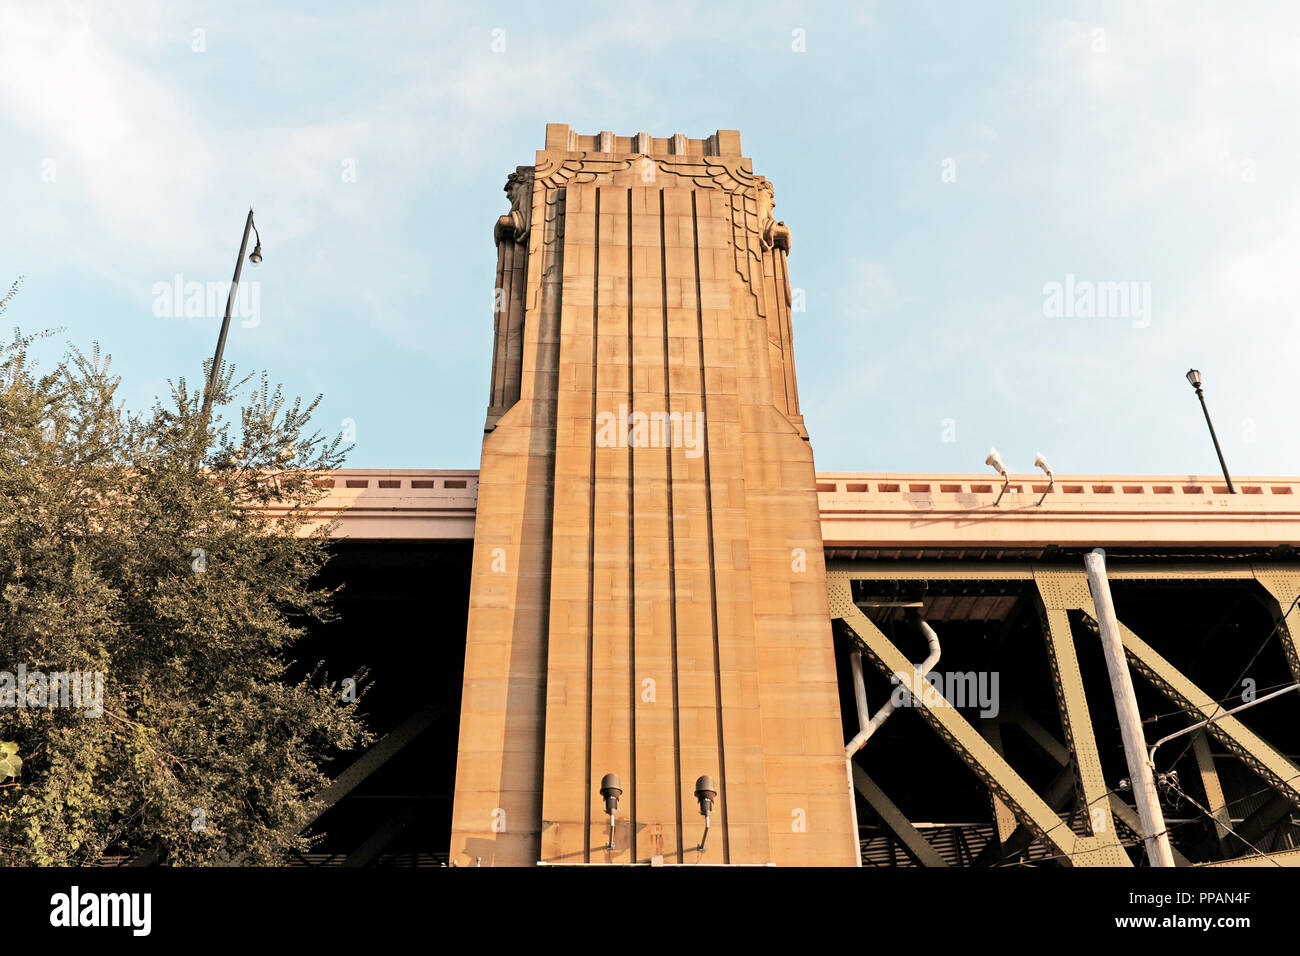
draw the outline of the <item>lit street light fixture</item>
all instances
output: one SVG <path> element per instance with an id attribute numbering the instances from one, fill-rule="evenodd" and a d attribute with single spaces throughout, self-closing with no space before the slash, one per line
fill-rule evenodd
<path id="1" fill-rule="evenodd" d="M 206 421 L 219 378 L 223 354 L 233 307 L 239 283 L 250 231 L 256 236 L 255 248 L 248 258 L 255 265 L 262 261 L 260 236 L 254 223 L 254 213 L 250 207 L 244 230 L 217 344 L 202 406 L 202 417 Z"/>
<path id="2" fill-rule="evenodd" d="M 1229 474 L 1208 410 L 1203 393 L 1201 373 L 1195 369 L 1190 369 L 1186 374 L 1186 378 L 1195 390 L 1200 401 L 1216 452 L 1229 492 L 1235 494 L 1235 487 Z"/>

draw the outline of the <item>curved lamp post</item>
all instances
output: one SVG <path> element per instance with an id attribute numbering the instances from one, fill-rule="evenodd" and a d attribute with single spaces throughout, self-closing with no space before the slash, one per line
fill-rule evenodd
<path id="1" fill-rule="evenodd" d="M 1197 369 L 1190 369 L 1186 374 L 1186 378 L 1195 390 L 1202 407 L 1215 449 L 1229 492 L 1235 494 L 1235 487 L 1229 474 L 1211 419 L 1205 400 L 1202 387 L 1202 375 Z"/>
<path id="2" fill-rule="evenodd" d="M 233 307 L 241 274 L 250 231 L 256 236 L 255 248 L 248 258 L 254 265 L 259 264 L 262 260 L 260 236 L 255 226 L 253 209 L 250 208 L 245 225 L 229 294 L 203 401 L 201 414 L 206 420 L 219 378 L 223 354 Z"/>

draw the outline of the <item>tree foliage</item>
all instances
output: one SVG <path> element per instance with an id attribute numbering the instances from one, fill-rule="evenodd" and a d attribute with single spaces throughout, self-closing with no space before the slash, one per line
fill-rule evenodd
<path id="1" fill-rule="evenodd" d="M 17 694 L 0 704 L 0 731 L 0 788 L 0 863 L 74 865 L 148 851 L 173 864 L 278 863 L 310 842 L 298 832 L 312 810 L 311 798 L 328 782 L 321 769 L 332 756 L 371 742 L 356 708 L 316 667 L 303 679 L 290 678 L 295 657 L 308 651 L 307 623 L 330 618 L 331 593 L 312 583 L 328 555 L 329 523 L 312 529 L 311 510 L 325 492 L 318 479 L 340 465 L 346 448 L 306 429 L 317 402 L 289 401 L 266 381 L 221 376 L 208 417 L 202 412 L 203 394 L 178 378 L 168 400 L 141 414 L 117 404 L 109 357 L 72 349 L 58 368 L 40 373 L 28 355 L 35 337 L 18 333 L 0 353 L 0 671 L 102 674 L 102 707 L 15 706 Z M 248 385 L 252 393 L 238 406 L 234 398 Z"/>

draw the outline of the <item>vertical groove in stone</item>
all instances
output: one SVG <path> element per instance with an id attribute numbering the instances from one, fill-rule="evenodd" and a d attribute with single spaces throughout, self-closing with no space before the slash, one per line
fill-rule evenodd
<path id="1" fill-rule="evenodd" d="M 725 746 L 723 732 L 722 687 L 719 654 L 717 592 L 709 440 L 708 390 L 704 354 L 704 332 L 701 271 L 700 266 L 698 195 L 692 190 L 691 198 L 699 359 L 701 406 L 703 425 L 702 445 L 705 470 L 705 500 L 706 510 L 715 696 L 719 770 L 719 796 L 724 863 L 730 861 L 727 815 Z"/>
<path id="2" fill-rule="evenodd" d="M 591 789 L 593 784 L 592 771 L 592 704 L 594 661 L 595 516 L 596 480 L 596 431 L 594 425 L 597 415 L 599 310 L 600 188 L 594 188 L 595 222 L 593 284 L 593 313 L 591 375 L 591 420 L 593 424 L 590 447 L 590 472 L 591 490 L 589 504 L 588 550 L 588 583 L 587 654 L 586 733 L 586 778 L 584 842 L 584 862 L 591 862 Z"/>
<path id="3" fill-rule="evenodd" d="M 796 416 L 800 414 L 794 358 L 792 313 L 791 308 L 778 288 L 777 298 L 780 304 L 779 314 L 783 315 L 782 327 L 784 342 L 784 369 L 786 384 L 787 406 L 791 414 Z M 774 255 L 779 251 L 781 268 L 781 282 L 788 281 L 788 264 L 786 253 L 774 248 Z"/>
<path id="4" fill-rule="evenodd" d="M 539 791 L 544 787 L 546 743 L 545 719 L 549 676 L 549 659 L 554 532 L 554 520 L 545 522 L 541 546 L 544 570 L 540 603 L 541 626 L 539 711 L 542 717 L 536 729 L 537 776 Z M 547 488 L 548 512 L 553 517 L 554 492 L 556 479 L 558 400 L 557 388 L 553 385 L 543 392 L 547 397 L 540 403 L 545 411 L 546 448 L 550 451 Z M 563 242 L 558 238 L 552 244 L 551 263 L 548 267 L 545 241 L 541 244 L 539 257 L 541 281 L 544 285 L 548 268 L 553 268 L 559 277 L 563 274 Z M 562 309 L 557 297 L 551 297 L 549 304 L 554 310 L 554 356 L 546 365 L 557 384 L 562 324 Z M 526 338 L 521 336 L 519 401 L 523 398 L 525 368 L 523 356 L 527 347 Z M 538 317 L 536 334 L 539 338 L 547 332 L 545 317 Z M 537 856 L 541 860 L 541 835 L 539 831 L 536 848 Z M 562 231 L 563 216 L 557 219 L 556 232 Z M 547 301 L 543 295 L 541 313 L 545 313 Z M 539 792 L 538 807 L 543 803 Z"/>
<path id="5" fill-rule="evenodd" d="M 507 334 L 508 321 L 506 299 L 503 291 L 505 283 L 504 276 L 506 268 L 505 253 L 498 244 L 496 276 L 493 293 L 494 329 L 493 356 L 489 409 L 502 406 L 504 401 L 504 386 L 505 364 L 502 352 Z"/>
<path id="6" fill-rule="evenodd" d="M 676 581 L 672 449 L 672 441 L 665 443 L 664 451 L 667 464 L 667 495 L 669 591 L 670 647 L 672 675 L 673 724 L 673 751 L 676 756 L 681 754 L 679 667 L 677 639 L 677 592 Z M 671 413 L 672 409 L 667 281 L 666 213 L 664 193 L 661 188 L 658 192 L 659 199 L 661 270 L 661 304 L 663 323 L 663 339 L 665 412 Z M 675 805 L 677 832 L 677 858 L 679 863 L 684 862 L 684 845 L 682 800 L 682 780 L 680 758 L 673 761 L 675 776 Z"/>
<path id="7" fill-rule="evenodd" d="M 636 722 L 636 656 L 635 652 L 636 612 L 635 508 L 634 494 L 635 484 L 634 453 L 633 443 L 629 440 L 627 444 L 628 464 L 627 504 L 628 509 L 629 615 L 628 640 L 629 656 L 628 673 L 629 687 L 630 767 L 631 796 L 630 803 L 630 835 L 631 861 L 636 862 L 637 805 Z M 627 335 L 629 372 L 628 383 L 628 402 L 629 416 L 635 409 L 634 399 L 635 377 L 635 351 L 633 339 L 633 292 L 634 286 L 633 263 L 633 215 L 632 188 L 627 189 Z"/>
<path id="8" fill-rule="evenodd" d="M 784 407 L 787 414 L 794 415 L 796 411 L 791 390 L 790 371 L 793 361 L 789 338 L 789 310 L 781 293 L 780 275 L 778 271 L 776 287 L 778 293 L 773 297 L 778 325 L 782 362 L 782 386 L 784 398 Z M 774 247 L 771 253 L 779 271 L 780 250 Z"/>
<path id="9" fill-rule="evenodd" d="M 503 406 L 509 404 L 510 382 L 510 350 L 512 291 L 514 269 L 515 243 L 508 239 L 503 245 L 505 249 L 500 257 L 502 265 L 501 285 L 495 294 L 500 296 L 502 321 L 501 328 L 503 342 L 501 352 L 502 361 L 501 390 L 501 402 Z"/>

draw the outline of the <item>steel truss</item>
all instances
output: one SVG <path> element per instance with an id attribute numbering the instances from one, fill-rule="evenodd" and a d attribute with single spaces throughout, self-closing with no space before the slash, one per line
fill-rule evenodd
<path id="1" fill-rule="evenodd" d="M 992 802 L 995 837 L 976 858 L 976 865 L 991 865 L 1017 857 L 1034 843 L 1063 866 L 1132 866 L 1126 846 L 1142 845 L 1137 813 L 1106 785 L 1069 620 L 1072 611 L 1095 621 L 1096 613 L 1082 564 L 1038 563 L 1001 564 L 831 561 L 827 567 L 831 613 L 882 675 L 906 685 L 918 714 L 987 788 Z M 932 692 L 915 666 L 853 601 L 854 581 L 1028 585 L 1037 602 L 1064 739 L 1060 741 L 1022 710 L 1006 709 L 977 729 L 944 698 Z M 1201 866 L 1300 865 L 1300 850 L 1257 854 L 1231 835 L 1232 825 L 1206 738 L 1208 734 L 1273 789 L 1276 802 L 1287 810 L 1300 804 L 1300 769 L 1236 718 L 1223 716 L 1217 703 L 1121 622 L 1123 645 L 1131 666 L 1176 706 L 1188 712 L 1188 722 L 1216 717 L 1192 742 L 1221 850 L 1247 854 Z M 1300 682 L 1300 651 L 1295 624 L 1300 621 L 1300 566 L 1291 563 L 1172 562 L 1107 568 L 1111 580 L 1172 582 L 1257 581 L 1262 588 L 1292 675 Z M 871 778 L 854 764 L 854 786 L 919 865 L 936 866 L 948 864 Z M 1038 794 L 1010 765 L 1001 754 L 1001 726 L 1015 723 L 1062 769 L 1046 794 Z M 1248 822 L 1252 833 L 1289 815 L 1266 804 Z M 1176 865 L 1193 865 L 1175 849 Z M 1077 818 L 1083 834 L 1071 827 Z"/>

